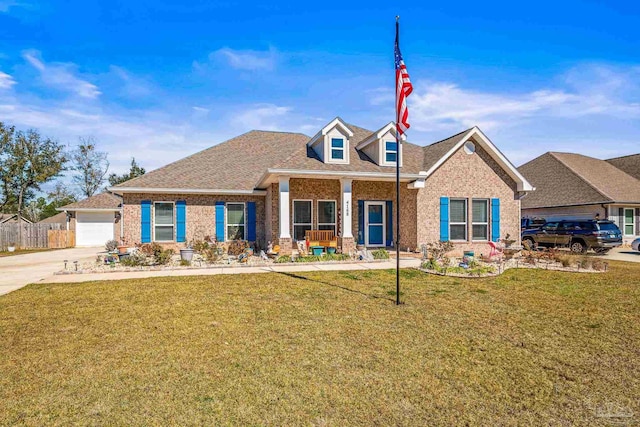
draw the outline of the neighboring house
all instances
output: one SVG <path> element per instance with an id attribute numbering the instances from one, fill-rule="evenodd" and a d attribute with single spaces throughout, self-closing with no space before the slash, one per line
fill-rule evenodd
<path id="1" fill-rule="evenodd" d="M 120 240 L 121 232 L 122 198 L 108 192 L 104 192 L 85 199 L 56 209 L 66 216 L 67 229 L 76 231 L 76 246 L 102 246 L 109 240 Z"/>
<path id="2" fill-rule="evenodd" d="M 63 212 L 60 212 L 52 216 L 39 221 L 38 223 L 41 224 L 67 224 L 68 218 L 67 214 Z"/>
<path id="3" fill-rule="evenodd" d="M 22 216 L 18 216 L 18 214 L 0 214 L 0 224 L 11 224 L 20 222 L 24 224 L 30 224 L 33 222 Z"/>
<path id="4" fill-rule="evenodd" d="M 619 169 L 623 171 L 637 179 L 640 180 L 640 154 L 636 154 L 615 158 L 609 159 L 606 161 L 615 166 Z"/>
<path id="5" fill-rule="evenodd" d="M 607 161 L 577 154 L 568 153 L 548 152 L 519 167 L 518 170 L 536 187 L 536 191 L 528 195 L 522 201 L 523 216 L 534 217 L 543 217 L 549 219 L 610 219 L 618 225 L 622 232 L 626 241 L 640 235 L 640 180 L 626 172 L 619 164 L 626 163 L 630 160 L 612 159 Z"/>
<path id="6" fill-rule="evenodd" d="M 251 131 L 109 189 L 123 197 L 124 238 L 127 244 L 157 242 L 170 246 L 179 247 L 190 241 L 210 236 L 220 241 L 243 239 L 254 241 L 264 248 L 269 241 L 281 246 L 281 253 L 291 253 L 295 241 L 304 240 L 306 230 L 333 230 L 343 251 L 352 252 L 358 244 L 370 247 L 392 247 L 394 239 L 397 203 L 395 192 L 395 163 L 398 158 L 401 165 L 401 249 L 415 249 L 426 243 L 442 240 L 454 242 L 457 251 L 471 249 L 486 253 L 489 240 L 496 241 L 508 234 L 519 240 L 520 198 L 533 188 L 484 134 L 476 127 L 425 147 L 404 142 L 399 152 L 395 142 L 395 126 L 392 122 L 373 132 L 344 122 L 337 117 L 311 137 L 298 133 Z"/>

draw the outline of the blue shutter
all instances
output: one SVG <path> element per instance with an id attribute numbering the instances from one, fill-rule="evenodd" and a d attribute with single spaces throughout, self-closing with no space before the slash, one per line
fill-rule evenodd
<path id="1" fill-rule="evenodd" d="M 440 241 L 449 241 L 449 197 L 441 197 L 440 200 Z"/>
<path id="2" fill-rule="evenodd" d="M 216 241 L 221 242 L 225 242 L 225 202 L 217 201 L 215 207 L 216 237 Z"/>
<path id="3" fill-rule="evenodd" d="M 393 214 L 392 201 L 386 201 L 386 214 L 387 222 L 386 220 L 387 225 L 386 236 L 386 246 L 388 247 L 392 246 L 393 242 Z"/>
<path id="4" fill-rule="evenodd" d="M 358 244 L 364 244 L 364 226 L 365 228 L 364 219 L 364 214 L 365 216 L 364 207 L 364 201 L 362 200 L 358 200 Z"/>
<path id="5" fill-rule="evenodd" d="M 252 242 L 256 241 L 256 202 L 247 202 L 247 240 Z"/>
<path id="6" fill-rule="evenodd" d="M 151 201 L 147 200 L 143 200 L 141 203 L 141 243 L 151 243 Z"/>
<path id="7" fill-rule="evenodd" d="M 498 242 L 500 238 L 500 200 L 493 198 L 491 201 L 491 240 L 494 242 Z"/>
<path id="8" fill-rule="evenodd" d="M 176 202 L 176 242 L 186 242 L 186 201 L 182 200 Z"/>

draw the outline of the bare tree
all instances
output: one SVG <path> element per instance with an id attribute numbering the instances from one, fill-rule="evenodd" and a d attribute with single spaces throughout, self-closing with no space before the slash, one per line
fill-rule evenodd
<path id="1" fill-rule="evenodd" d="M 93 137 L 85 138 L 81 137 L 79 146 L 71 153 L 72 169 L 78 172 L 73 177 L 74 181 L 83 195 L 87 197 L 92 197 L 105 181 L 109 166 L 106 152 L 101 152 L 97 150 L 96 143 Z"/>

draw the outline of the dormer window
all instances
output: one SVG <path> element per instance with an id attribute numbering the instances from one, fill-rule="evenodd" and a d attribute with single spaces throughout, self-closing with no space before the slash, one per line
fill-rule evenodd
<path id="1" fill-rule="evenodd" d="M 354 134 L 340 118 L 336 118 L 319 131 L 306 145 L 313 149 L 319 160 L 325 163 L 338 164 L 349 164 L 350 150 L 350 139 Z"/>
<path id="2" fill-rule="evenodd" d="M 331 138 L 331 159 L 334 160 L 344 160 L 345 157 L 344 152 L 344 139 L 342 138 Z"/>
<path id="3" fill-rule="evenodd" d="M 397 159 L 398 147 L 397 142 L 393 141 L 385 141 L 385 163 L 396 163 Z"/>

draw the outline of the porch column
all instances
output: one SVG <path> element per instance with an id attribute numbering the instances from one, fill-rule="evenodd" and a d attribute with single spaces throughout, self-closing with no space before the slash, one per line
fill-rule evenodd
<path id="1" fill-rule="evenodd" d="M 290 207 L 289 184 L 290 176 L 279 176 L 279 224 L 280 230 L 279 239 L 291 239 L 290 228 Z"/>
<path id="2" fill-rule="evenodd" d="M 353 238 L 352 231 L 352 179 L 341 179 L 342 209 L 342 238 Z"/>
<path id="3" fill-rule="evenodd" d="M 342 232 L 339 238 L 339 243 L 342 253 L 347 254 L 351 254 L 355 252 L 356 247 L 352 232 L 352 216 L 353 212 L 352 195 L 352 179 L 341 179 L 341 196 L 342 210 L 341 208 L 342 215 L 341 228 Z"/>

